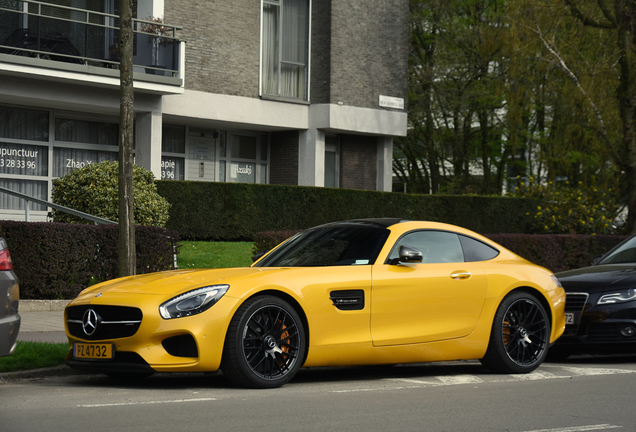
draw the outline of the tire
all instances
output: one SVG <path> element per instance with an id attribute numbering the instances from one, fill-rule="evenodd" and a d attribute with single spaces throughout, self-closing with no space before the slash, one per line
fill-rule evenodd
<path id="1" fill-rule="evenodd" d="M 294 308 L 282 299 L 272 296 L 260 296 L 248 300 L 239 308 L 230 323 L 226 337 L 221 366 L 222 373 L 235 385 L 248 388 L 275 388 L 283 385 L 292 379 L 304 361 L 306 341 L 303 323 Z"/>
<path id="2" fill-rule="evenodd" d="M 513 292 L 504 298 L 499 306 L 495 315 L 488 347 L 486 354 L 480 361 L 488 369 L 497 373 L 519 374 L 533 372 L 544 360 L 548 351 L 550 331 L 550 322 L 543 306 L 533 295 L 523 292 Z"/>

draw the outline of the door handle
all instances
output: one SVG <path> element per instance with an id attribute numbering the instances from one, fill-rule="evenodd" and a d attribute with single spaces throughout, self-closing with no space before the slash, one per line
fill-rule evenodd
<path id="1" fill-rule="evenodd" d="M 471 275 L 471 273 L 466 271 L 459 271 L 451 273 L 450 277 L 457 280 L 466 279 L 468 279 Z"/>

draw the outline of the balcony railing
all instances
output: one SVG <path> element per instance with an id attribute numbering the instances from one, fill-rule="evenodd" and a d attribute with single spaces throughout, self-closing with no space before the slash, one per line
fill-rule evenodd
<path id="1" fill-rule="evenodd" d="M 114 69 L 119 68 L 120 61 L 118 44 L 119 38 L 119 16 L 111 14 L 34 1 L 0 0 L 0 53 L 67 63 Z M 134 19 L 133 24 L 134 37 L 133 54 L 134 72 L 180 78 L 180 40 L 175 36 L 179 27 L 166 24 L 160 20 L 150 21 Z"/>

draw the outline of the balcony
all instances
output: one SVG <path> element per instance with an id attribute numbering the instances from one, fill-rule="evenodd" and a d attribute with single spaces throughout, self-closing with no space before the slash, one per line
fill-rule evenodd
<path id="1" fill-rule="evenodd" d="M 119 36 L 119 16 L 115 15 L 36 1 L 2 0 L 0 4 L 0 63 L 17 65 L 32 68 L 46 69 L 52 74 L 58 71 L 93 75 L 97 80 L 101 77 L 118 78 L 120 61 L 118 44 Z M 180 87 L 183 81 L 182 70 L 182 44 L 176 35 L 177 27 L 164 23 L 160 20 L 149 21 L 134 19 L 133 24 L 134 37 L 133 54 L 133 70 L 136 87 L 139 82 Z"/>

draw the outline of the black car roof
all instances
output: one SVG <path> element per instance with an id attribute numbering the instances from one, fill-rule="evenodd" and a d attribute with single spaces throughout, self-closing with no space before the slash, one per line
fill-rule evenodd
<path id="1" fill-rule="evenodd" d="M 360 225 L 373 226 L 379 228 L 387 228 L 391 226 L 405 221 L 404 219 L 398 218 L 368 218 L 364 219 L 354 219 L 345 221 L 341 221 L 324 224 L 314 228 L 330 226 L 345 225 Z"/>

